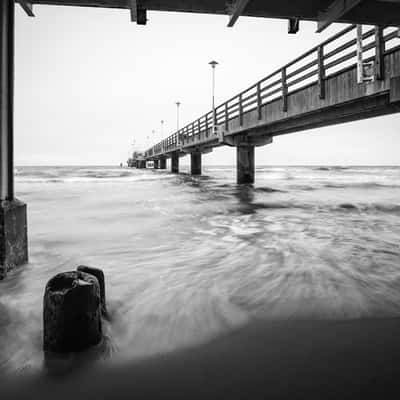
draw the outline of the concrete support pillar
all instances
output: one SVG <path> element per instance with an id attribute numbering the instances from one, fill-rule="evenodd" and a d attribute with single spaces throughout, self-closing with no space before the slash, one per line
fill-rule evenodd
<path id="1" fill-rule="evenodd" d="M 153 163 L 154 169 L 159 169 L 159 160 L 154 160 Z"/>
<path id="2" fill-rule="evenodd" d="M 166 160 L 165 158 L 161 158 L 159 161 L 159 168 L 165 170 L 166 168 Z"/>
<path id="3" fill-rule="evenodd" d="M 14 103 L 14 22 L 15 4 L 14 0 L 2 0 L 0 3 L 0 200 L 14 200 L 14 195 L 13 157 Z"/>
<path id="4" fill-rule="evenodd" d="M 199 152 L 194 152 L 190 154 L 191 160 L 191 175 L 201 175 L 202 171 L 202 154 Z"/>
<path id="5" fill-rule="evenodd" d="M 14 104 L 14 22 L 15 4 L 14 0 L 0 0 L 0 7 L 0 280 L 6 276 L 7 271 L 18 265 L 28 261 L 27 239 L 26 205 L 14 198 L 13 132 Z"/>
<path id="6" fill-rule="evenodd" d="M 179 173 L 179 156 L 178 152 L 173 152 L 171 156 L 171 172 L 174 173 Z"/>
<path id="7" fill-rule="evenodd" d="M 237 146 L 237 184 L 249 184 L 254 183 L 255 167 L 254 146 L 247 145 L 243 146 Z"/>

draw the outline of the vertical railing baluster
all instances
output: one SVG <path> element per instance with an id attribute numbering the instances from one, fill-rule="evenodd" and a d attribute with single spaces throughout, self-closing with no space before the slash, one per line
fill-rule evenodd
<path id="1" fill-rule="evenodd" d="M 319 89 L 320 93 L 319 94 L 320 99 L 325 99 L 326 95 L 326 83 L 325 78 L 326 76 L 324 62 L 324 48 L 322 45 L 318 47 L 318 79 Z"/>
<path id="2" fill-rule="evenodd" d="M 357 24 L 356 29 L 356 46 L 357 68 L 357 83 L 361 85 L 364 81 L 363 64 L 363 28 L 361 24 Z"/>
<path id="3" fill-rule="evenodd" d="M 257 106 L 258 120 L 261 120 L 262 118 L 262 107 L 261 90 L 261 84 L 259 81 L 257 84 Z"/>
<path id="4" fill-rule="evenodd" d="M 199 118 L 197 122 L 198 134 L 198 135 L 200 139 L 201 125 L 200 120 Z"/>
<path id="5" fill-rule="evenodd" d="M 229 109 L 227 101 L 225 104 L 225 130 L 228 131 L 229 129 Z"/>
<path id="6" fill-rule="evenodd" d="M 385 40 L 384 42 L 383 28 L 380 26 L 376 26 L 375 29 L 375 42 L 376 46 L 375 65 L 375 79 L 378 80 L 383 80 L 385 75 L 384 66 Z"/>
<path id="7" fill-rule="evenodd" d="M 205 116 L 205 121 L 206 137 L 210 136 L 209 135 L 208 128 L 208 112 Z"/>
<path id="8" fill-rule="evenodd" d="M 286 67 L 285 67 L 283 68 L 282 69 L 281 77 L 282 83 L 282 93 L 283 107 L 283 111 L 287 113 L 288 105 L 287 97 L 288 95 L 287 76 L 287 74 Z"/>
<path id="9" fill-rule="evenodd" d="M 243 109 L 242 98 L 242 94 L 240 94 L 239 97 L 239 121 L 241 127 L 243 124 Z"/>

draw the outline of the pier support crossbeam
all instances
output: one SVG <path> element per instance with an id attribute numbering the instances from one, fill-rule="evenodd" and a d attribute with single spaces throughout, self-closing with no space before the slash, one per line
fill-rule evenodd
<path id="1" fill-rule="evenodd" d="M 14 0 L 1 0 L 0 5 L 0 279 L 4 278 L 9 270 L 28 261 L 26 210 L 26 205 L 14 198 L 14 171 L 13 146 L 14 126 L 13 122 L 14 114 L 14 24 L 15 4 Z"/>
<path id="2" fill-rule="evenodd" d="M 171 172 L 174 173 L 179 173 L 179 156 L 178 152 L 173 152 L 171 156 Z"/>
<path id="3" fill-rule="evenodd" d="M 191 175 L 201 175 L 202 171 L 202 156 L 201 152 L 194 152 L 190 154 L 191 160 Z"/>

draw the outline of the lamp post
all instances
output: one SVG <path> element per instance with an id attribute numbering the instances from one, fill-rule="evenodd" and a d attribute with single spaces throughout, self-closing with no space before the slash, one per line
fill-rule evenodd
<path id="1" fill-rule="evenodd" d="M 164 133 L 164 120 L 161 120 L 161 140 L 163 139 Z"/>
<path id="2" fill-rule="evenodd" d="M 179 109 L 181 104 L 179 101 L 175 103 L 177 107 L 177 132 L 179 129 Z"/>
<path id="3" fill-rule="evenodd" d="M 218 62 L 213 60 L 209 64 L 212 68 L 212 103 L 213 121 L 213 125 L 212 123 L 213 129 L 213 133 L 214 131 L 216 122 L 215 107 L 215 69 L 218 64 Z"/>

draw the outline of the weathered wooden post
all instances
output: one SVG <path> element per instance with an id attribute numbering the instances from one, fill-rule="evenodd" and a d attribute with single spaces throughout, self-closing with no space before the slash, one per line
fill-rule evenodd
<path id="1" fill-rule="evenodd" d="M 101 308 L 103 316 L 106 316 L 107 312 L 106 305 L 105 282 L 105 279 L 104 274 L 102 270 L 97 268 L 81 265 L 77 267 L 77 271 L 92 275 L 97 278 L 99 285 L 100 290 Z"/>
<path id="2" fill-rule="evenodd" d="M 69 353 L 82 351 L 100 343 L 102 339 L 101 305 L 100 286 L 96 277 L 92 275 L 79 271 L 72 271 L 58 274 L 48 282 L 45 289 L 44 300 L 43 320 L 44 324 L 43 329 L 43 347 L 45 352 L 58 353 Z"/>

